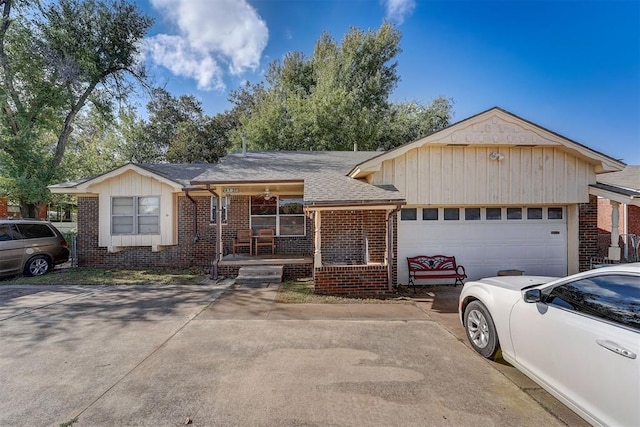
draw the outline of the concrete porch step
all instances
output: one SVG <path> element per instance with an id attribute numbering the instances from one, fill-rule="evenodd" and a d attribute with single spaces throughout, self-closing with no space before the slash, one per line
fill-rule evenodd
<path id="1" fill-rule="evenodd" d="M 284 266 L 246 266 L 240 268 L 235 282 L 242 285 L 253 285 L 271 283 L 281 283 L 283 275 Z"/>

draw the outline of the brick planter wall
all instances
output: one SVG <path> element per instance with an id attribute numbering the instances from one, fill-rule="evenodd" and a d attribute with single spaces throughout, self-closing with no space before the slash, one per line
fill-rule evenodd
<path id="1" fill-rule="evenodd" d="M 381 295 L 391 293 L 388 289 L 387 278 L 387 267 L 380 265 L 373 266 L 357 265 L 339 266 L 336 265 L 332 266 L 324 266 L 320 268 L 316 268 L 314 272 L 315 288 L 315 293 L 319 294 L 332 295 L 360 296 L 367 295 Z"/>
<path id="2" fill-rule="evenodd" d="M 315 293 L 319 294 L 356 296 L 389 294 L 387 266 L 380 264 L 384 263 L 386 248 L 386 212 L 381 210 L 363 211 L 325 211 L 321 212 L 322 234 L 322 257 L 323 267 L 314 269 Z M 365 248 L 368 248 L 369 263 L 381 263 L 375 265 L 365 264 Z"/>
<path id="3" fill-rule="evenodd" d="M 584 271 L 590 269 L 590 258 L 598 256 L 598 201 L 597 196 L 590 195 L 589 203 L 579 204 L 579 271 Z"/>

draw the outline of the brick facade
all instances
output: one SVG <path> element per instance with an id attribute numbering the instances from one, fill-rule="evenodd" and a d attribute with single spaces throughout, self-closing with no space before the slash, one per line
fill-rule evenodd
<path id="1" fill-rule="evenodd" d="M 369 263 L 383 263 L 385 258 L 386 243 L 385 211 L 379 210 L 375 211 L 322 211 L 321 216 L 322 231 L 321 235 L 322 243 L 322 264 L 332 264 L 361 265 L 366 263 L 365 256 L 365 248 L 368 248 Z"/>
<path id="2" fill-rule="evenodd" d="M 598 256 L 598 203 L 597 196 L 590 195 L 589 203 L 579 204 L 579 271 L 585 271 L 590 269 L 590 258 Z"/>
<path id="3" fill-rule="evenodd" d="M 319 294 L 344 295 L 352 296 L 359 295 L 377 295 L 389 293 L 388 284 L 388 268 L 384 263 L 386 252 L 386 212 L 381 210 L 372 210 L 368 211 L 323 211 L 321 215 L 322 233 L 322 260 L 323 266 L 314 270 L 315 292 Z M 368 252 L 368 264 L 366 258 Z"/>
<path id="4" fill-rule="evenodd" d="M 387 268 L 384 264 L 386 252 L 386 212 L 382 210 L 364 211 L 322 211 L 322 233 L 323 267 L 313 270 L 313 264 L 284 264 L 284 280 L 315 275 L 315 293 L 347 295 L 376 295 L 389 293 Z M 216 227 L 210 223 L 211 198 L 207 196 L 192 197 L 193 201 L 181 195 L 178 199 L 178 245 L 164 248 L 158 252 L 152 252 L 151 247 L 130 247 L 114 253 L 107 252 L 107 248 L 98 247 L 99 225 L 99 206 L 97 197 L 78 197 L 78 265 L 111 268 L 143 268 L 156 267 L 179 268 L 194 268 L 203 273 L 209 272 L 215 251 Z M 231 253 L 232 241 L 239 229 L 249 228 L 249 214 L 250 196 L 231 196 L 229 200 L 227 224 L 222 224 L 223 254 Z M 306 218 L 306 236 L 294 237 L 276 237 L 276 254 L 313 255 L 313 220 Z M 227 277 L 237 277 L 239 265 L 219 265 L 217 274 Z M 394 255 L 397 247 L 397 233 L 394 233 Z M 396 266 L 392 265 L 394 282 L 397 278 Z M 366 264 L 366 249 L 368 249 L 369 265 Z M 396 229 L 396 216 L 392 215 L 392 221 Z"/>
<path id="5" fill-rule="evenodd" d="M 0 218 L 6 218 L 8 215 L 8 206 L 7 199 L 3 198 L 0 198 Z"/>
<path id="6" fill-rule="evenodd" d="M 105 247 L 98 247 L 99 208 L 97 197 L 78 197 L 78 265 L 83 266 L 138 268 L 161 267 L 194 268 L 208 272 L 215 254 L 216 226 L 210 222 L 211 200 L 210 196 L 200 196 L 192 197 L 193 201 L 181 195 L 178 199 L 178 245 L 164 248 L 158 252 L 152 252 L 150 247 L 128 247 L 119 252 L 109 253 Z M 223 254 L 231 253 L 232 240 L 236 235 L 238 229 L 249 228 L 249 197 L 231 197 L 227 223 L 222 225 Z M 299 255 L 311 255 L 313 251 L 313 222 L 307 219 L 307 235 L 299 237 L 276 237 L 276 253 Z M 285 267 L 285 277 L 310 277 L 312 273 L 312 265 L 298 266 L 294 265 Z M 218 273 L 227 276 L 231 270 L 225 274 L 224 269 Z"/>
<path id="7" fill-rule="evenodd" d="M 612 217 L 612 208 L 610 199 L 598 198 L 598 257 L 606 257 L 608 254 L 608 249 L 611 243 Z M 631 244 L 622 235 L 625 229 L 624 218 L 624 208 L 628 209 L 626 217 L 627 223 L 627 233 L 640 236 L 640 207 L 631 205 L 625 205 L 621 204 L 619 211 L 619 221 L 618 232 L 620 236 L 619 245 L 622 249 L 623 258 L 625 253 L 624 244 Z M 630 259 L 633 255 L 629 254 Z"/>
<path id="8" fill-rule="evenodd" d="M 250 196 L 229 196 L 228 216 L 227 223 L 222 225 L 223 254 L 228 254 L 232 253 L 232 246 L 233 240 L 237 235 L 238 230 L 250 228 Z M 313 253 L 313 222 L 308 218 L 306 218 L 306 236 L 300 236 L 291 237 L 283 236 L 276 236 L 275 241 L 275 254 L 310 255 Z M 249 253 L 248 248 L 239 248 L 237 252 L 244 252 Z M 261 248 L 261 253 L 269 249 L 267 248 Z"/>
<path id="9" fill-rule="evenodd" d="M 209 272 L 215 249 L 215 227 L 210 225 L 209 219 L 210 203 L 210 197 L 193 197 L 194 203 L 182 195 L 178 200 L 178 245 L 164 248 L 158 252 L 152 252 L 151 247 L 130 247 L 111 254 L 105 247 L 98 247 L 99 223 L 98 197 L 78 197 L 78 266 L 93 266 L 109 268 L 143 268 L 156 267 L 179 268 L 195 268 L 203 272 Z M 196 209 L 198 213 L 197 223 L 195 217 Z"/>

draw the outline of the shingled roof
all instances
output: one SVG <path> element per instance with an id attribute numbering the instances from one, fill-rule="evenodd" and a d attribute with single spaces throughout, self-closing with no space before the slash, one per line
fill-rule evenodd
<path id="1" fill-rule="evenodd" d="M 252 151 L 245 154 L 239 153 L 233 153 L 224 157 L 207 171 L 192 181 L 193 185 L 220 183 L 289 180 L 302 180 L 311 174 L 325 174 L 329 173 L 345 175 L 356 165 L 380 153 L 376 152 L 326 151 Z"/>
<path id="2" fill-rule="evenodd" d="M 640 165 L 627 165 L 622 171 L 603 174 L 601 174 L 596 177 L 597 183 L 590 186 L 590 187 L 599 189 L 636 199 L 640 198 Z"/>
<path id="3" fill-rule="evenodd" d="M 376 186 L 347 176 L 348 172 L 356 165 L 379 154 L 378 152 L 322 151 L 259 151 L 253 152 L 229 154 L 215 164 L 200 163 L 186 164 L 132 164 L 124 167 L 138 167 L 175 183 L 185 188 L 210 184 L 259 183 L 280 182 L 284 181 L 304 183 L 304 203 L 308 206 L 341 206 L 396 205 L 405 203 L 404 197 L 394 186 Z M 72 189 L 96 179 L 101 180 L 106 174 L 86 178 L 76 181 L 49 186 L 52 190 Z"/>
<path id="4" fill-rule="evenodd" d="M 135 166 L 167 179 L 184 187 L 188 187 L 191 180 L 200 175 L 211 167 L 213 164 L 203 163 L 177 164 L 152 164 L 144 163 L 136 164 L 130 163 L 114 170 L 116 171 L 123 168 Z M 114 172 L 113 170 L 108 172 L 87 177 L 72 181 L 69 181 L 48 186 L 51 190 L 62 189 L 72 189 L 94 180 L 98 180 Z"/>
<path id="5" fill-rule="evenodd" d="M 640 192 L 640 165 L 627 165 L 622 171 L 603 174 L 597 176 L 596 179 L 598 183 L 614 186 L 633 191 Z"/>
<path id="6" fill-rule="evenodd" d="M 135 164 L 140 167 L 163 177 L 181 184 L 185 187 L 188 187 L 193 179 L 201 175 L 211 168 L 216 164 L 204 163 L 172 164 L 155 164 L 141 163 L 143 164 Z"/>
<path id="7" fill-rule="evenodd" d="M 354 166 L 379 154 L 378 152 L 297 151 L 257 151 L 259 152 L 235 153 L 226 156 L 201 175 L 191 181 L 192 185 L 286 181 L 297 181 L 304 182 L 304 203 L 309 206 L 395 204 L 404 203 L 404 196 L 393 186 L 380 187 L 348 177 L 347 174 Z"/>

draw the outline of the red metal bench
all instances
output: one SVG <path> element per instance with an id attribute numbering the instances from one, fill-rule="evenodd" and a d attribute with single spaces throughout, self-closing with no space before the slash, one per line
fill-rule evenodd
<path id="1" fill-rule="evenodd" d="M 409 272 L 409 285 L 414 287 L 415 293 L 416 280 L 423 279 L 455 279 L 454 286 L 458 284 L 463 285 L 463 280 L 467 278 L 465 268 L 461 265 L 457 265 L 454 256 L 435 255 L 431 256 L 420 255 L 415 257 L 407 257 Z"/>

